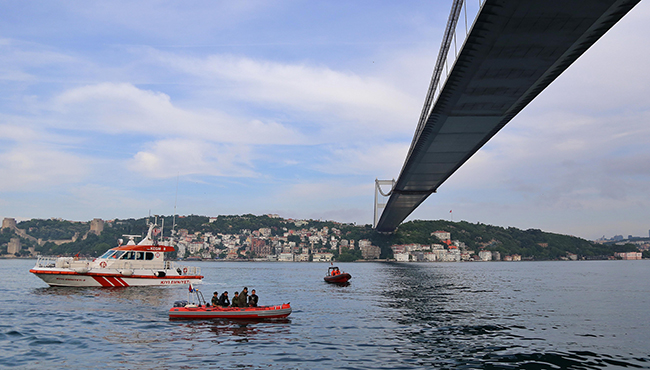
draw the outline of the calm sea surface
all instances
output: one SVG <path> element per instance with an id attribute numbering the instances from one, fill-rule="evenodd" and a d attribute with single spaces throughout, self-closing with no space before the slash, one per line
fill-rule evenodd
<path id="1" fill-rule="evenodd" d="M 438 263 L 362 263 L 338 264 L 353 276 L 349 287 L 331 286 L 322 281 L 329 263 L 198 263 L 206 279 L 199 287 L 207 297 L 214 291 L 239 291 L 244 286 L 257 289 L 261 304 L 291 303 L 294 310 L 287 320 L 274 322 L 190 321 L 169 321 L 167 314 L 174 301 L 187 298 L 187 287 L 149 288 L 51 288 L 28 272 L 35 260 L 0 260 L 0 368 L 45 369 L 52 367 L 74 369 L 174 369 L 246 368 L 303 369 L 402 369 L 425 368 L 510 369 L 551 369 L 650 368 L 650 261 Z"/>

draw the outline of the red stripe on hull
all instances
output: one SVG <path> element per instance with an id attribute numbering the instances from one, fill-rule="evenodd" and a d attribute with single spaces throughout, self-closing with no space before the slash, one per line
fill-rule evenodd
<path id="1" fill-rule="evenodd" d="M 112 285 L 112 286 L 119 287 L 128 286 L 121 278 L 117 277 L 105 277 L 105 279 L 109 281 Z"/>
<path id="2" fill-rule="evenodd" d="M 102 287 L 110 287 L 114 286 L 105 278 L 100 276 L 92 276 L 97 282 L 101 284 Z"/>

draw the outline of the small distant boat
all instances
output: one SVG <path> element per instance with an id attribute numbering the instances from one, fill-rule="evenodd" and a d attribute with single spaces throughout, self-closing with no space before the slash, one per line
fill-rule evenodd
<path id="1" fill-rule="evenodd" d="M 292 311 L 290 303 L 284 303 L 279 305 L 250 307 L 232 307 L 210 306 L 205 300 L 201 292 L 190 284 L 189 289 L 190 294 L 195 293 L 198 303 L 197 304 L 186 301 L 175 301 L 174 306 L 169 311 L 169 319 L 242 319 L 251 320 L 280 319 L 288 317 Z"/>
<path id="2" fill-rule="evenodd" d="M 86 287 L 118 287 L 141 286 L 169 286 L 193 283 L 200 283 L 203 277 L 199 267 L 178 265 L 174 262 L 164 260 L 165 253 L 172 252 L 176 249 L 171 246 L 159 245 L 156 236 L 163 231 L 154 223 L 150 223 L 147 236 L 137 244 L 133 241 L 135 236 L 129 235 L 130 239 L 125 246 L 121 244 L 109 250 L 101 256 L 93 260 L 86 260 L 75 257 L 39 257 L 36 264 L 30 271 L 51 286 Z"/>
<path id="3" fill-rule="evenodd" d="M 351 274 L 343 272 L 336 266 L 332 266 L 328 268 L 327 274 L 324 278 L 325 281 L 329 283 L 342 284 L 347 283 L 351 278 Z"/>

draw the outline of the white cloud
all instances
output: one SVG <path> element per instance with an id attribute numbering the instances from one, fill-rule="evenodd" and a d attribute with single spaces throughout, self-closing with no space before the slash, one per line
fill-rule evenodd
<path id="1" fill-rule="evenodd" d="M 212 110 L 193 111 L 180 108 L 174 105 L 168 95 L 160 92 L 140 89 L 128 83 L 102 83 L 68 90 L 53 99 L 53 109 L 61 114 L 56 126 L 82 130 L 94 131 L 112 134 L 143 134 L 155 137 L 177 136 L 183 138 L 198 138 L 220 143 L 275 144 L 287 144 L 296 143 L 304 140 L 300 135 L 276 122 L 265 122 L 232 117 L 220 112 Z"/>
<path id="2" fill-rule="evenodd" d="M 388 177 L 395 178 L 398 176 L 411 143 L 397 142 L 399 143 L 389 143 L 377 144 L 369 143 L 365 145 L 361 144 L 351 147 L 341 147 L 333 148 L 327 162 L 315 167 L 319 170 L 325 173 L 347 175 L 365 175 L 373 178 L 378 177 L 383 179 Z"/>
<path id="3" fill-rule="evenodd" d="M 130 170 L 142 175 L 153 178 L 167 178 L 179 175 L 198 175 L 244 177 L 257 176 L 252 168 L 250 149 L 244 146 L 224 145 L 217 145 L 198 140 L 176 139 L 167 139 L 150 144 L 148 149 L 138 152 L 128 164 Z"/>
<path id="4" fill-rule="evenodd" d="M 22 191 L 39 190 L 53 187 L 64 184 L 71 184 L 83 180 L 88 173 L 88 161 L 75 155 L 38 145 L 23 145 L 0 152 L 0 173 L 4 174 L 0 178 L 0 191 Z"/>
<path id="5" fill-rule="evenodd" d="M 345 222 L 372 223 L 374 183 L 372 181 L 360 183 L 345 179 L 339 178 L 335 180 L 325 180 L 317 182 L 302 182 L 293 184 L 273 196 L 271 200 L 267 201 L 264 208 L 270 212 L 285 215 L 284 217 L 323 219 Z"/>
<path id="6" fill-rule="evenodd" d="M 13 141 L 26 142 L 35 140 L 41 137 L 31 128 L 23 126 L 25 125 L 13 124 L 6 123 L 4 124 L 0 124 L 0 139 L 7 141 Z M 12 117 L 9 117 L 0 115 L 0 120 L 6 122 L 12 120 Z"/>
<path id="7" fill-rule="evenodd" d="M 225 55 L 215 55 L 205 58 L 193 58 L 166 53 L 153 52 L 162 61 L 179 70 L 202 79 L 211 79 L 216 86 L 224 84 L 225 88 L 223 92 L 240 100 L 285 109 L 298 113 L 318 114 L 318 118 L 310 117 L 314 121 L 326 121 L 324 130 L 328 130 L 330 125 L 358 125 L 366 128 L 373 127 L 371 134 L 380 134 L 387 135 L 404 129 L 404 117 L 411 117 L 413 111 L 419 109 L 419 99 L 415 99 L 378 78 L 363 76 L 350 72 L 337 71 L 323 66 L 312 66 L 305 64 L 291 64 Z"/>

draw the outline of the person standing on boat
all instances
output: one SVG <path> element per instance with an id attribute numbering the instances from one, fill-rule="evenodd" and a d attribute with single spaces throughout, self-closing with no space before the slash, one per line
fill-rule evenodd
<path id="1" fill-rule="evenodd" d="M 248 291 L 247 287 L 244 287 L 241 292 L 239 296 L 239 307 L 247 307 L 248 305 Z"/>
<path id="2" fill-rule="evenodd" d="M 212 306 L 216 306 L 219 305 L 219 300 L 218 293 L 219 292 L 215 291 L 211 300 Z"/>
<path id="3" fill-rule="evenodd" d="M 258 297 L 256 294 L 256 292 L 254 288 L 251 292 L 251 294 L 248 300 L 248 306 L 251 307 L 257 307 L 258 301 Z"/>
<path id="4" fill-rule="evenodd" d="M 228 296 L 228 292 L 226 291 L 224 291 L 219 298 L 218 303 L 218 304 L 223 307 L 227 307 L 231 304 L 230 303 Z"/>
<path id="5" fill-rule="evenodd" d="M 239 307 L 239 294 L 236 290 L 234 293 L 234 296 L 232 302 L 232 307 Z"/>

